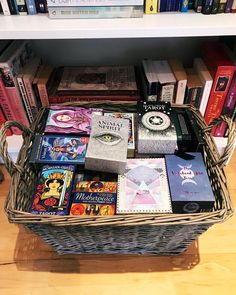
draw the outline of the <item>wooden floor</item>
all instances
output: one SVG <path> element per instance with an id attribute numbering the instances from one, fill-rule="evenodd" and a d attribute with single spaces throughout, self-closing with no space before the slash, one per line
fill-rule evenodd
<path id="1" fill-rule="evenodd" d="M 6 179 L 0 187 L 0 295 L 12 294 L 16 295 L 48 295 L 52 294 L 63 295 L 81 294 L 86 295 L 96 294 L 101 295 L 151 294 L 180 295 L 213 295 L 236 294 L 236 215 L 223 223 L 214 225 L 189 247 L 186 253 L 176 257 L 138 256 L 87 256 L 83 255 L 73 256 L 59 256 L 39 238 L 31 233 L 22 226 L 9 224 L 3 210 L 4 200 L 9 187 L 9 176 L 5 173 Z M 228 184 L 233 202 L 236 206 L 236 152 L 231 160 L 230 165 L 225 169 L 228 180 Z"/>

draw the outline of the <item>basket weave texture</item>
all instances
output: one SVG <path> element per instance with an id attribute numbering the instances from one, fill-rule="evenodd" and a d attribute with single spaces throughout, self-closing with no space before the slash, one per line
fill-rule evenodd
<path id="1" fill-rule="evenodd" d="M 28 159 L 35 133 L 42 132 L 47 108 L 41 109 L 32 125 L 28 128 L 15 121 L 5 123 L 0 132 L 0 153 L 11 176 L 11 183 L 10 190 L 5 203 L 5 209 L 9 222 L 23 224 L 40 236 L 60 254 L 79 254 L 83 253 L 100 254 L 148 254 L 169 255 L 180 254 L 201 234 L 214 224 L 227 220 L 234 213 L 228 190 L 226 178 L 223 168 L 234 146 L 236 134 L 236 127 L 232 120 L 225 116 L 219 117 L 207 126 L 199 111 L 188 105 L 183 106 L 192 110 L 203 135 L 205 143 L 203 156 L 216 200 L 214 208 L 211 212 L 188 214 L 132 214 L 108 216 L 78 216 L 64 216 L 34 215 L 28 212 L 37 177 L 37 169 L 28 163 Z M 13 126 L 20 128 L 23 132 L 23 144 L 16 163 L 13 162 L 8 153 L 8 147 L 6 139 L 6 130 Z M 220 157 L 210 131 L 214 125 L 222 120 L 227 123 L 229 130 L 228 143 L 224 154 Z M 70 103 L 69 105 L 81 105 L 89 107 L 101 107 L 106 110 L 129 112 L 136 112 L 136 107 L 133 103 L 103 102 L 101 103 Z"/>

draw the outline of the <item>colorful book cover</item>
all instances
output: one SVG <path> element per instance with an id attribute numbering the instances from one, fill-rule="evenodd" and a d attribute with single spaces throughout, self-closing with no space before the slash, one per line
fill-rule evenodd
<path id="1" fill-rule="evenodd" d="M 48 116 L 45 129 L 45 133 L 74 133 L 86 135 L 89 135 L 91 130 L 91 118 L 93 113 L 98 115 L 102 115 L 102 109 L 90 108 L 77 107 L 73 107 L 67 106 L 68 107 L 58 106 L 51 106 L 49 110 Z"/>
<path id="2" fill-rule="evenodd" d="M 75 190 L 74 190 L 72 203 L 70 211 L 70 215 L 115 215 L 115 209 L 117 194 L 117 182 L 86 181 L 80 181 L 75 184 Z"/>
<path id="3" fill-rule="evenodd" d="M 52 164 L 50 163 L 65 164 L 84 164 L 86 151 L 89 138 L 87 137 L 76 136 L 72 137 L 53 135 L 36 135 L 30 157 L 30 163 L 45 163 Z"/>
<path id="4" fill-rule="evenodd" d="M 107 116 L 115 118 L 120 118 L 127 119 L 129 122 L 129 126 L 128 143 L 128 152 L 127 156 L 129 157 L 133 157 L 134 156 L 135 146 L 134 129 L 134 114 L 132 113 L 124 113 L 115 112 L 111 113 L 104 113 L 104 116 Z"/>
<path id="5" fill-rule="evenodd" d="M 206 169 L 201 153 L 188 153 L 181 156 L 173 155 L 165 155 L 166 163 L 166 167 L 168 176 L 172 202 L 173 212 L 176 213 L 191 213 L 210 210 L 213 206 L 215 200 Z"/>
<path id="6" fill-rule="evenodd" d="M 124 175 L 118 175 L 118 182 L 117 208 L 116 212 L 120 214 L 127 213 L 170 213 L 172 212 L 170 195 L 169 190 L 166 171 L 165 162 L 165 158 L 155 158 L 149 159 L 128 159 L 126 169 Z"/>
<path id="7" fill-rule="evenodd" d="M 34 214 L 38 214 L 57 215 L 68 215 L 69 213 L 70 196 L 71 196 L 73 180 L 75 166 L 71 165 L 66 166 L 44 166 L 40 174 L 33 197 L 32 206 L 31 204 L 30 212 Z"/>

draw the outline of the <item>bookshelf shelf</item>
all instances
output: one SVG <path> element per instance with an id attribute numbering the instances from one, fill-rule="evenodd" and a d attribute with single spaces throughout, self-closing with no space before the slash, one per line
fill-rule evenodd
<path id="1" fill-rule="evenodd" d="M 156 15 L 146 15 L 142 18 L 134 19 L 77 19 L 63 19 L 55 20 L 49 19 L 48 15 L 18 16 L 0 16 L 0 39 L 85 39 L 120 38 L 144 38 L 167 37 L 221 36 L 225 35 L 236 35 L 236 14 L 226 14 L 204 15 L 200 13 L 190 12 L 186 13 L 160 13 Z"/>

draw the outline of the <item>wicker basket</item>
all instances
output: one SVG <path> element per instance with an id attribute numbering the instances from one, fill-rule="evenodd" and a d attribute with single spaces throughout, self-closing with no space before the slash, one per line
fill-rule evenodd
<path id="1" fill-rule="evenodd" d="M 184 105 L 192 110 L 203 133 L 205 142 L 204 151 L 204 159 L 216 199 L 215 205 L 212 212 L 189 214 L 144 214 L 116 215 L 107 217 L 101 216 L 94 216 L 90 217 L 34 215 L 28 212 L 32 195 L 36 180 L 36 169 L 27 162 L 35 132 L 42 131 L 45 108 L 41 109 L 37 117 L 29 129 L 16 122 L 6 122 L 3 126 L 0 133 L 0 153 L 12 178 L 10 189 L 5 205 L 5 211 L 11 223 L 23 224 L 40 236 L 60 254 L 78 254 L 82 253 L 103 254 L 148 254 L 169 255 L 180 254 L 201 234 L 214 224 L 224 221 L 234 214 L 228 190 L 223 167 L 234 145 L 236 130 L 235 124 L 228 118 L 224 116 L 219 118 L 207 127 L 200 113 L 192 106 Z M 23 131 L 23 143 L 17 162 L 13 163 L 7 151 L 6 130 L 12 126 L 16 126 Z M 225 150 L 224 155 L 220 157 L 210 132 L 215 123 L 223 119 L 228 124 L 229 130 L 228 144 Z M 129 103 L 114 103 L 104 102 L 101 104 L 93 102 L 92 107 L 100 107 L 113 111 L 136 111 L 136 105 Z M 72 103 L 69 105 L 78 105 L 78 103 Z M 91 103 L 84 103 L 89 107 Z"/>

